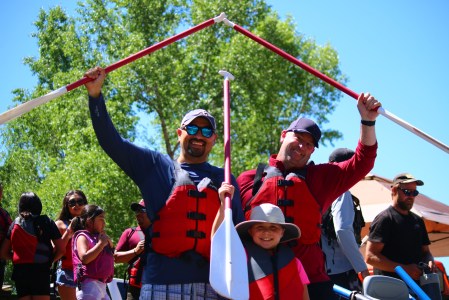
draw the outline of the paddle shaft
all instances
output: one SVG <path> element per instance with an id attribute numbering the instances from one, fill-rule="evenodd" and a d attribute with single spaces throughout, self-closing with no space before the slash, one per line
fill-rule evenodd
<path id="1" fill-rule="evenodd" d="M 110 65 L 105 68 L 105 72 L 108 73 L 113 71 L 136 60 L 145 56 L 177 41 L 194 33 L 212 25 L 221 17 L 215 17 L 217 18 L 212 18 L 204 22 L 173 36 L 151 46 L 127 57 Z M 66 86 L 68 92 L 92 80 L 91 78 L 85 77 L 77 81 Z"/>
<path id="2" fill-rule="evenodd" d="M 224 160 L 225 182 L 231 185 L 231 151 L 230 128 L 230 79 L 233 79 L 233 75 L 225 71 L 219 71 L 220 75 L 224 76 L 223 88 L 224 98 L 223 96 L 224 102 Z M 225 208 L 231 208 L 231 200 L 230 195 L 226 195 L 225 200 Z"/>
<path id="3" fill-rule="evenodd" d="M 238 25 L 224 18 L 223 22 L 238 32 L 246 36 L 265 47 L 289 61 L 293 63 L 306 71 L 350 96 L 351 97 L 357 100 L 359 95 L 345 86 L 308 65 L 291 55 L 270 43 Z M 434 138 L 390 113 L 381 107 L 378 112 L 390 120 L 401 126 L 407 130 L 418 136 L 449 154 L 449 147 L 438 140 Z"/>
<path id="4" fill-rule="evenodd" d="M 225 18 L 225 14 L 223 13 L 218 16 L 210 19 L 204 22 L 149 47 L 112 64 L 105 68 L 106 73 L 111 72 L 125 65 L 162 48 L 196 32 L 212 25 L 215 23 L 220 22 Z M 85 84 L 93 79 L 87 77 L 83 77 L 77 81 L 60 88 L 45 95 L 26 102 L 19 105 L 1 114 L 0 115 L 0 125 L 8 122 L 35 108 Z"/>
<path id="5" fill-rule="evenodd" d="M 249 298 L 249 289 L 246 253 L 242 243 L 234 226 L 232 215 L 231 195 L 225 195 L 224 212 L 224 217 L 222 222 L 213 236 L 211 243 L 210 275 L 209 276 L 210 283 L 217 293 L 229 299 L 246 300 Z M 225 176 L 224 181 L 229 184 L 232 184 L 231 179 L 231 153 L 230 130 L 230 81 L 234 78 L 232 74 L 223 70 L 218 73 L 224 77 L 224 93 L 224 110 L 224 158 L 225 162 L 224 173 Z"/>

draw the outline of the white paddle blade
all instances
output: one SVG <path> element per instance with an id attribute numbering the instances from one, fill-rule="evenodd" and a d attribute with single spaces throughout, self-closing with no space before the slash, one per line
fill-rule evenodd
<path id="1" fill-rule="evenodd" d="M 210 276 L 209 280 L 211 285 L 217 293 L 226 298 L 238 300 L 244 300 L 249 299 L 249 291 L 248 276 L 246 252 L 234 227 L 232 220 L 232 210 L 228 207 L 225 211 L 225 216 L 224 220 L 217 230 L 212 238 L 211 245 Z"/>
<path id="2" fill-rule="evenodd" d="M 47 94 L 38 98 L 29 101 L 21 104 L 5 112 L 0 115 L 0 124 L 6 123 L 18 117 L 34 108 L 39 106 L 68 92 L 67 91 L 66 87 L 62 87 Z"/>

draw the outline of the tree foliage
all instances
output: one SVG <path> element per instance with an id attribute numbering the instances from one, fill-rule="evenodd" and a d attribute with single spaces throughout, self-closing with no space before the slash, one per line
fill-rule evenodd
<path id="1" fill-rule="evenodd" d="M 278 150 L 280 131 L 300 115 L 308 116 L 322 125 L 328 122 L 327 116 L 332 113 L 340 97 L 338 91 L 224 24 L 216 24 L 110 73 L 103 89 L 110 115 L 122 136 L 163 152 L 175 159 L 179 151 L 176 130 L 183 116 L 188 110 L 200 107 L 209 110 L 218 120 L 218 135 L 223 137 L 223 79 L 217 72 L 225 68 L 237 78 L 231 82 L 231 126 L 233 174 L 237 175 L 245 169 L 253 168 Z M 18 104 L 42 95 L 81 78 L 86 70 L 96 65 L 106 66 L 226 11 L 229 19 L 338 81 L 345 83 L 345 78 L 339 69 L 337 52 L 329 45 L 318 46 L 314 41 L 295 31 L 293 19 L 282 20 L 263 0 L 226 1 L 206 0 L 108 0 L 89 0 L 79 3 L 75 17 L 71 17 L 59 6 L 40 12 L 35 23 L 39 56 L 26 58 L 25 62 L 39 81 L 32 91 L 16 89 L 14 102 Z M 45 212 L 54 218 L 58 215 L 64 194 L 71 189 L 83 189 L 90 202 L 102 205 L 107 213 L 108 230 L 116 242 L 122 230 L 134 223 L 129 204 L 139 199 L 139 192 L 132 181 L 104 154 L 97 142 L 90 122 L 86 92 L 83 87 L 30 112 L 0 128 L 3 148 L 0 159 L 0 174 L 5 186 L 5 205 L 15 216 L 17 200 L 23 191 L 33 190 L 43 199 Z M 219 166 L 223 164 L 223 142 L 220 138 L 210 157 L 211 162 Z M 324 131 L 323 144 L 342 136 L 337 130 Z M 143 131 L 137 131 L 138 123 L 146 126 Z M 144 116 L 142 123 L 137 116 Z"/>

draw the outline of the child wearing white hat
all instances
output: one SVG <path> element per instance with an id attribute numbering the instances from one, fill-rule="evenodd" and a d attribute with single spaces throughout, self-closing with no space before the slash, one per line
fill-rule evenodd
<path id="1" fill-rule="evenodd" d="M 250 219 L 236 225 L 236 229 L 241 239 L 247 253 L 250 299 L 277 299 L 281 300 L 294 299 L 300 299 L 309 300 L 307 285 L 309 281 L 300 261 L 295 257 L 293 252 L 286 242 L 297 239 L 301 236 L 300 229 L 294 224 L 285 222 L 285 218 L 280 208 L 272 204 L 265 203 L 252 209 Z M 222 204 L 217 214 L 212 231 L 212 236 L 224 219 L 224 200 L 226 194 L 233 195 L 234 191 L 233 185 L 223 183 L 219 190 L 219 194 Z"/>

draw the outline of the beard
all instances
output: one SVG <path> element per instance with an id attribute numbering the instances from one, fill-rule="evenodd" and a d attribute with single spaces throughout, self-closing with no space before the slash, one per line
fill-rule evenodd
<path id="1" fill-rule="evenodd" d="M 193 146 L 192 141 L 199 141 L 194 139 L 188 142 L 186 149 L 186 153 L 193 157 L 200 157 L 204 156 L 205 152 L 205 148 L 204 144 L 200 148 L 198 145 L 194 145 Z"/>
<path id="2" fill-rule="evenodd" d="M 413 201 L 410 205 L 408 202 L 402 201 L 400 202 L 398 202 L 398 207 L 403 210 L 408 211 L 410 211 L 413 206 Z"/>

